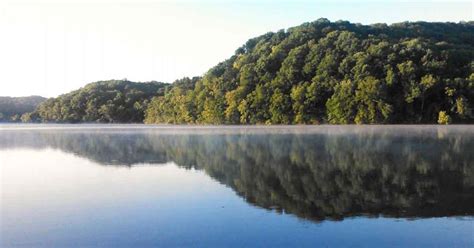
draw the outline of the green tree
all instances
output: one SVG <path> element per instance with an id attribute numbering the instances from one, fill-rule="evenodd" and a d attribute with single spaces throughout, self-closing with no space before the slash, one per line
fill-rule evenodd
<path id="1" fill-rule="evenodd" d="M 290 100 L 288 96 L 282 93 L 280 89 L 276 89 L 273 94 L 270 101 L 270 110 L 271 118 L 270 120 L 272 124 L 289 124 L 290 122 L 290 115 L 289 117 L 290 111 L 289 109 L 290 105 Z"/>
<path id="2" fill-rule="evenodd" d="M 326 102 L 327 112 L 327 116 L 329 123 L 334 124 L 349 124 L 353 121 L 356 109 L 355 110 L 356 104 L 354 97 L 355 91 L 355 85 L 349 80 L 343 80 L 340 84 L 336 85 L 335 92 L 330 99 Z"/>
<path id="3" fill-rule="evenodd" d="M 387 87 L 381 83 L 383 82 L 371 76 L 370 76 L 359 82 L 358 81 L 357 89 L 355 93 L 355 99 L 357 103 L 357 112 L 354 121 L 358 124 L 362 124 L 366 123 L 370 124 L 377 123 L 386 123 L 389 119 L 392 112 L 392 106 L 386 102 L 386 89 L 383 88 Z"/>
<path id="4" fill-rule="evenodd" d="M 445 112 L 447 111 L 440 111 L 439 114 L 438 119 L 438 123 L 441 124 L 450 124 L 451 120 L 450 116 Z"/>

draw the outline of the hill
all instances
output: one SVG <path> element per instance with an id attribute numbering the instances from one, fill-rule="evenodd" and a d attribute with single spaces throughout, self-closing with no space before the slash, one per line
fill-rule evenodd
<path id="1" fill-rule="evenodd" d="M 0 122 L 15 122 L 20 121 L 21 116 L 26 113 L 34 110 L 38 105 L 46 100 L 46 98 L 39 96 L 29 96 L 25 97 L 0 97 Z"/>
<path id="2" fill-rule="evenodd" d="M 159 82 L 138 83 L 125 80 L 111 80 L 91 83 L 82 88 L 60 96 L 56 98 L 51 98 L 40 104 L 34 111 L 23 118 L 24 121 L 57 122 L 64 122 L 68 123 L 85 122 L 122 123 L 138 123 L 143 122 L 144 112 L 150 99 L 155 96 L 163 95 L 168 84 Z"/>
<path id="3" fill-rule="evenodd" d="M 367 25 L 355 24 L 344 21 L 331 22 L 326 19 L 319 20 L 276 32 L 271 32 L 249 40 L 228 59 L 212 68 L 201 78 L 197 78 L 191 87 L 176 86 L 164 95 L 154 98 L 146 111 L 145 123 L 198 123 L 221 124 L 289 124 L 322 123 L 338 124 L 389 123 L 474 123 L 474 116 L 472 110 L 474 98 L 474 22 L 454 23 L 405 22 L 390 25 L 382 24 Z"/>

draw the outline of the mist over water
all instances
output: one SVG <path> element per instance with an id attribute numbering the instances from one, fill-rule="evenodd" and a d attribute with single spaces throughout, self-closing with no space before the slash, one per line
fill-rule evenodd
<path id="1" fill-rule="evenodd" d="M 0 246 L 187 246 L 195 244 L 206 246 L 372 246 L 376 247 L 383 242 L 389 246 L 444 246 L 468 247 L 473 245 L 474 220 L 474 126 L 311 126 L 159 126 L 137 125 L 0 125 L 1 206 Z"/>

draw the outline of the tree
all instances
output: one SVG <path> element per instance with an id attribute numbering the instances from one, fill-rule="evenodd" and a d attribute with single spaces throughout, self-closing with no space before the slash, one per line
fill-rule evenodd
<path id="1" fill-rule="evenodd" d="M 293 105 L 292 106 L 294 114 L 294 123 L 299 124 L 303 124 L 308 122 L 309 117 L 307 113 L 307 107 L 305 106 L 306 100 L 306 95 L 307 91 L 308 83 L 303 83 L 305 84 L 296 85 L 292 88 L 291 93 L 291 97 Z"/>
<path id="2" fill-rule="evenodd" d="M 369 123 L 367 124 L 380 123 L 386 123 L 390 118 L 392 111 L 392 106 L 386 102 L 386 90 L 384 86 L 381 81 L 371 76 L 370 76 L 359 82 L 358 81 L 357 89 L 355 93 L 355 99 L 357 106 L 357 112 L 354 121 L 355 123 L 360 124 Z"/>
<path id="3" fill-rule="evenodd" d="M 326 102 L 327 112 L 328 110 L 327 116 L 329 123 L 334 124 L 351 124 L 354 118 L 356 103 L 354 97 L 355 89 L 355 85 L 349 80 L 345 80 L 336 86 L 335 92 L 330 99 Z"/>
<path id="4" fill-rule="evenodd" d="M 273 94 L 270 101 L 270 110 L 271 118 L 270 120 L 272 124 L 289 124 L 290 122 L 290 118 L 289 114 L 291 113 L 289 108 L 290 106 L 290 101 L 288 96 L 283 94 L 280 89 L 276 89 Z"/>
<path id="5" fill-rule="evenodd" d="M 438 119 L 438 123 L 441 124 L 450 124 L 451 120 L 450 116 L 445 112 L 447 111 L 440 111 L 439 114 Z"/>

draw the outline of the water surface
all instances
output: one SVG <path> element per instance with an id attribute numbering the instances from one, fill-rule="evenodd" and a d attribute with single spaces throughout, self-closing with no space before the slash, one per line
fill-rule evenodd
<path id="1" fill-rule="evenodd" d="M 474 126 L 364 126 L 244 127 L 193 127 L 126 125 L 0 125 L 1 216 L 0 223 L 0 246 L 4 247 L 140 247 L 163 246 L 238 247 L 313 247 L 317 246 L 340 247 L 474 247 Z"/>

